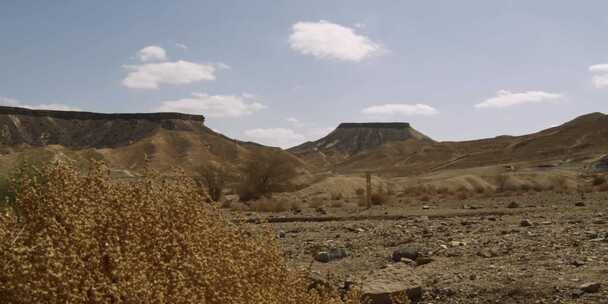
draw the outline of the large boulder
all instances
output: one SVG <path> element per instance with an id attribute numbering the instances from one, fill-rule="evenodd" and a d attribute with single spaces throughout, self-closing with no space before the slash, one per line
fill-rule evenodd
<path id="1" fill-rule="evenodd" d="M 376 304 L 393 304 L 393 299 L 399 301 L 395 303 L 402 303 L 406 298 L 415 303 L 422 298 L 423 291 L 421 281 L 415 274 L 412 268 L 405 265 L 396 264 L 395 266 L 391 266 L 373 272 L 369 275 L 361 282 L 360 289 L 362 296 L 363 303 Z"/>

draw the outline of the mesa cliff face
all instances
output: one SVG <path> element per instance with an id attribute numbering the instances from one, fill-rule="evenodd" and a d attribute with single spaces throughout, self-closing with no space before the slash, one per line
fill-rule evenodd
<path id="1" fill-rule="evenodd" d="M 288 151 L 296 155 L 301 158 L 320 166 L 337 164 L 354 156 L 359 154 L 368 152 L 373 150 L 388 143 L 410 141 L 432 143 L 433 140 L 411 127 L 410 123 L 400 122 L 374 122 L 370 123 L 341 123 L 336 129 L 326 136 L 314 142 L 308 142 L 298 146 L 289 149 Z"/>
<path id="2" fill-rule="evenodd" d="M 128 145 L 150 136 L 160 129 L 184 131 L 199 131 L 203 129 L 204 117 L 200 115 L 193 115 L 177 113 L 145 113 L 123 114 L 109 114 L 85 112 L 37 110 L 9 107 L 0 107 L 0 146 L 11 146 L 24 145 L 35 146 L 58 145 L 73 148 L 113 148 Z"/>

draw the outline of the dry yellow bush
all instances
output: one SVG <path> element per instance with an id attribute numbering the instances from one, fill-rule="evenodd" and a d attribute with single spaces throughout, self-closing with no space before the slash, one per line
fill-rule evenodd
<path id="1" fill-rule="evenodd" d="M 317 303 L 343 303 L 340 299 L 308 291 L 304 274 L 288 269 L 273 233 L 264 226 L 258 231 L 244 228 L 223 218 L 219 211 L 202 202 L 201 194 L 192 180 L 184 177 L 178 180 L 168 181 L 152 176 L 138 182 L 126 183 L 111 181 L 108 169 L 98 163 L 86 176 L 67 166 L 56 164 L 42 170 L 43 182 L 38 179 L 22 180 L 20 191 L 16 193 L 14 209 L 5 210 L 0 216 L 0 298 L 2 303 Z"/>

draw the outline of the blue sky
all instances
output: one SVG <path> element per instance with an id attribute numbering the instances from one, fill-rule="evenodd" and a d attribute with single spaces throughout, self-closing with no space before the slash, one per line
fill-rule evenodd
<path id="1" fill-rule="evenodd" d="M 409 121 L 420 131 L 438 140 L 463 140 L 507 134 L 517 135 L 540 130 L 590 112 L 606 112 L 608 108 L 608 64 L 608 1 L 596 1 L 231 1 L 4 1 L 0 5 L 0 103 L 35 108 L 58 108 L 105 112 L 183 111 L 207 115 L 207 126 L 233 137 L 286 147 L 320 137 L 343 121 Z"/>

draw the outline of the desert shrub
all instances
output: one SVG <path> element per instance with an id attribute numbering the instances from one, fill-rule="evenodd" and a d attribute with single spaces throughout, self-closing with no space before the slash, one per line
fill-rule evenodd
<path id="1" fill-rule="evenodd" d="M 372 193 L 372 194 L 370 198 L 372 206 L 373 205 L 383 205 L 387 203 L 388 201 L 388 197 L 389 197 L 387 193 L 383 191 L 379 191 Z"/>
<path id="2" fill-rule="evenodd" d="M 184 177 L 169 181 L 152 176 L 133 182 L 111 182 L 108 169 L 98 163 L 87 176 L 65 165 L 58 164 L 43 169 L 41 175 L 46 182 L 26 177 L 21 181 L 23 186 L 16 192 L 15 203 L 21 211 L 19 215 L 9 211 L 0 213 L 0 295 L 1 303 L 314 303 L 341 303 L 340 299 L 308 290 L 304 273 L 287 268 L 282 252 L 270 228 L 265 225 L 247 228 L 225 219 L 218 210 L 201 202 L 200 192 L 192 179 Z"/>
<path id="3" fill-rule="evenodd" d="M 606 183 L 606 178 L 604 176 L 600 175 L 596 175 L 593 177 L 592 184 L 594 186 L 598 186 L 602 185 Z"/>
<path id="4" fill-rule="evenodd" d="M 332 193 L 330 197 L 332 201 L 333 200 L 340 200 L 344 197 L 343 196 L 341 192 L 335 192 L 333 193 Z"/>
<path id="5" fill-rule="evenodd" d="M 226 184 L 228 177 L 228 171 L 221 166 L 216 164 L 212 164 L 203 166 L 197 168 L 196 173 L 197 178 L 196 179 L 198 183 L 206 189 L 210 199 L 215 202 L 219 201 L 222 197 Z"/>
<path id="6" fill-rule="evenodd" d="M 365 193 L 366 192 L 365 189 L 361 188 L 358 188 L 355 190 L 355 194 L 358 196 L 363 196 Z"/>
<path id="7" fill-rule="evenodd" d="M 247 162 L 242 171 L 242 178 L 238 187 L 237 192 L 241 201 L 247 201 L 259 199 L 264 196 L 269 197 L 274 192 L 286 191 L 290 186 L 290 181 L 296 174 L 295 166 L 289 156 L 277 151 L 263 152 L 259 154 L 253 159 Z"/>
<path id="8" fill-rule="evenodd" d="M 510 177 L 506 174 L 501 174 L 497 176 L 496 177 L 496 192 L 502 192 L 506 190 L 507 190 L 507 182 L 509 178 Z"/>

